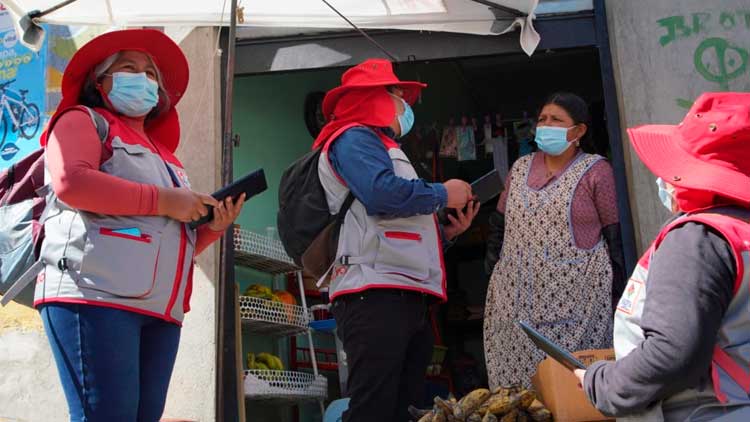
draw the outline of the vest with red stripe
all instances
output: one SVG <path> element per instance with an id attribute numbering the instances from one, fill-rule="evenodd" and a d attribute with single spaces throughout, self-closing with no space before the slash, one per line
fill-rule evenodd
<path id="1" fill-rule="evenodd" d="M 360 201 L 354 200 L 344 220 L 339 237 L 336 262 L 333 267 L 329 292 L 331 298 L 377 288 L 401 289 L 419 292 L 434 296 L 442 300 L 446 300 L 445 276 L 442 246 L 437 220 L 434 214 L 391 219 L 368 215 L 364 206 Z M 337 214 L 349 192 L 347 185 L 334 170 L 328 155 L 329 147 L 345 130 L 362 125 L 353 124 L 342 128 L 332 135 L 323 147 L 318 166 L 318 173 L 324 190 L 331 214 Z M 409 160 L 396 142 L 384 135 L 379 136 L 391 159 L 396 176 L 411 180 L 419 178 Z"/>
<path id="2" fill-rule="evenodd" d="M 679 217 L 662 229 L 649 249 L 639 261 L 618 304 L 615 316 L 615 330 L 614 341 L 617 360 L 627 355 L 645 339 L 640 324 L 646 299 L 646 287 L 649 265 L 653 255 L 670 230 L 689 222 L 701 223 L 718 231 L 729 244 L 734 254 L 737 276 L 734 282 L 734 294 L 718 332 L 710 371 L 713 388 L 686 390 L 664 400 L 661 404 L 640 415 L 624 419 L 643 420 L 671 420 L 670 409 L 691 409 L 690 413 L 680 415 L 676 420 L 710 417 L 715 411 L 717 416 L 723 414 L 727 407 L 750 406 L 750 267 L 750 211 L 738 208 L 718 208 Z"/>
<path id="3" fill-rule="evenodd" d="M 180 324 L 188 308 L 192 287 L 192 270 L 196 232 L 178 221 L 162 216 L 119 216 L 98 214 L 72 208 L 57 198 L 51 188 L 47 198 L 45 236 L 40 255 L 46 266 L 38 277 L 35 293 L 35 305 L 50 303 L 77 303 L 111 307 L 145 314 Z M 100 164 L 100 171 L 125 180 L 162 187 L 190 186 L 182 165 L 172 153 L 162 148 L 158 149 L 146 139 L 135 135 L 118 117 L 104 109 L 95 109 L 109 122 L 109 133 L 104 147 L 112 151 L 112 156 Z M 51 178 L 47 172 L 45 182 L 50 183 Z"/>

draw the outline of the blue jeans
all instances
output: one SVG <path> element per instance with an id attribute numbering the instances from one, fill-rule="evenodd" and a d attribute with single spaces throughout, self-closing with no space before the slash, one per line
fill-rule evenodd
<path id="1" fill-rule="evenodd" d="M 40 312 L 56 363 L 68 404 L 71 422 L 157 422 L 162 414 L 179 343 L 180 329 L 178 325 L 156 318 L 127 311 L 97 306 L 60 303 L 43 305 Z"/>

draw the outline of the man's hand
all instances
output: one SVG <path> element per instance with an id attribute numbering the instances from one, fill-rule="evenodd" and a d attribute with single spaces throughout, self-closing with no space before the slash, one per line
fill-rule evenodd
<path id="1" fill-rule="evenodd" d="M 457 179 L 452 179 L 447 181 L 443 184 L 447 192 L 447 201 L 446 208 L 463 209 L 470 200 L 472 199 L 473 195 L 471 187 L 467 182 Z"/>
<path id="2" fill-rule="evenodd" d="M 457 217 L 453 217 L 450 213 L 446 215 L 451 224 L 444 226 L 444 234 L 447 240 L 452 240 L 457 236 L 463 233 L 470 227 L 473 220 L 479 212 L 480 206 L 478 202 L 472 200 L 468 203 L 466 212 L 464 213 L 461 209 L 457 209 Z"/>

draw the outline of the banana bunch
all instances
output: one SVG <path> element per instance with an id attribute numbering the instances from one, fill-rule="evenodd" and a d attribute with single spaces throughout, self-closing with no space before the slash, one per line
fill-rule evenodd
<path id="1" fill-rule="evenodd" d="M 411 414 L 418 422 L 552 422 L 552 413 L 538 400 L 535 391 L 523 389 L 517 386 L 503 387 L 491 391 L 487 389 L 476 389 L 459 400 L 452 396 L 447 401 L 435 396 L 433 409 L 419 409 L 413 406 L 408 407 Z"/>
<path id="2" fill-rule="evenodd" d="M 277 295 L 274 294 L 272 289 L 266 286 L 261 285 L 257 284 L 252 284 L 244 291 L 243 295 L 246 296 L 254 297 L 272 301 L 280 303 L 282 302 Z"/>
<path id="3" fill-rule="evenodd" d="M 274 355 L 267 353 L 259 353 L 257 356 L 253 353 L 248 353 L 246 359 L 247 368 L 253 370 L 251 369 L 262 370 L 276 370 L 283 371 L 284 367 L 282 362 L 280 358 Z"/>

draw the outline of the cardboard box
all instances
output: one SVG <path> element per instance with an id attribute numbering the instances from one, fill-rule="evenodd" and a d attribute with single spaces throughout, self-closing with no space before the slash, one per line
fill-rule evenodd
<path id="1" fill-rule="evenodd" d="M 572 372 L 551 358 L 547 358 L 539 364 L 536 374 L 532 378 L 532 382 L 541 400 L 552 413 L 556 422 L 578 422 L 609 421 L 615 419 L 609 419 L 596 410 L 586 397 L 584 393 L 578 386 L 578 380 Z M 596 361 L 603 360 L 615 360 L 614 349 L 605 349 L 601 350 L 586 350 L 572 353 L 587 366 Z"/>

